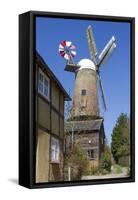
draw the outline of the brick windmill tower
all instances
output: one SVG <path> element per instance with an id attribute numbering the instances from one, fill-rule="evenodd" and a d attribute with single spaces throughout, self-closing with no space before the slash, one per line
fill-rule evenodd
<path id="1" fill-rule="evenodd" d="M 76 65 L 73 61 L 73 58 L 76 54 L 76 50 L 74 45 L 68 41 L 63 41 L 59 46 L 59 51 L 62 57 L 67 58 L 67 63 L 65 67 L 65 71 L 71 72 L 75 74 L 75 79 L 73 100 L 72 105 L 70 118 L 65 122 L 65 131 L 67 136 L 67 148 L 70 144 L 76 143 L 80 144 L 82 148 L 88 157 L 92 166 L 98 166 L 100 160 L 101 154 L 104 149 L 104 142 L 105 138 L 103 118 L 100 116 L 98 98 L 98 87 L 100 91 L 104 109 L 106 112 L 106 105 L 100 75 L 100 68 L 102 64 L 104 64 L 107 59 L 112 53 L 116 47 L 115 38 L 113 35 L 97 59 L 97 51 L 92 29 L 89 25 L 86 31 L 90 55 L 90 59 L 81 59 Z"/>

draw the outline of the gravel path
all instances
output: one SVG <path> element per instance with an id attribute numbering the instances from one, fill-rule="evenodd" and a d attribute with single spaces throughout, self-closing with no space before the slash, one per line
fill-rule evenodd
<path id="1" fill-rule="evenodd" d="M 83 175 L 82 180 L 86 180 L 101 179 L 106 179 L 115 178 L 119 178 L 128 177 L 127 173 L 127 169 L 125 168 L 124 168 L 122 173 L 118 174 L 110 173 L 112 174 L 102 175 L 94 175 L 84 176 Z"/>

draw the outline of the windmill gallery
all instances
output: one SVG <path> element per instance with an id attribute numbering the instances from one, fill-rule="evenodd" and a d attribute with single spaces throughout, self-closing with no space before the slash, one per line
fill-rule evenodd
<path id="1" fill-rule="evenodd" d="M 66 41 L 61 42 L 59 46 L 59 52 L 61 56 L 67 60 L 67 62 L 64 71 L 75 73 L 74 93 L 71 105 L 68 110 L 68 115 L 65 120 L 64 125 L 64 135 L 61 140 L 56 139 L 54 140 L 55 144 L 51 149 L 56 152 L 56 164 L 53 161 L 52 165 L 52 171 L 53 169 L 53 165 L 56 165 L 55 169 L 57 175 L 54 179 L 54 171 L 52 181 L 64 180 L 63 172 L 64 170 L 64 160 L 63 155 L 67 152 L 72 152 L 74 145 L 78 144 L 84 153 L 87 158 L 89 162 L 89 169 L 99 166 L 101 155 L 104 150 L 105 138 L 106 138 L 104 128 L 104 118 L 100 114 L 98 92 L 98 87 L 101 95 L 101 99 L 103 106 L 105 112 L 106 110 L 106 105 L 101 81 L 100 72 L 101 67 L 112 53 L 116 46 L 116 41 L 113 35 L 99 56 L 97 56 L 97 50 L 96 45 L 93 34 L 92 27 L 88 25 L 86 32 L 89 50 L 90 55 L 90 59 L 86 58 L 82 59 L 76 64 L 75 64 L 73 59 L 76 54 L 76 48 L 72 42 Z M 38 137 L 38 142 L 36 160 L 37 164 L 36 173 L 36 179 L 40 182 L 47 182 L 49 177 L 48 173 L 45 179 L 41 178 L 41 174 L 43 173 L 42 160 L 39 161 L 40 154 L 42 157 L 43 150 L 38 148 L 42 147 L 40 143 L 44 144 L 44 141 L 40 141 L 39 135 Z M 48 151 L 47 162 L 49 162 L 51 158 L 50 153 L 50 142 L 45 144 L 48 145 Z M 72 169 L 68 165 L 67 172 L 67 180 L 71 179 L 70 175 Z M 63 89 L 62 88 L 64 96 L 68 94 Z M 38 80 L 38 84 L 42 82 Z M 63 104 L 66 99 L 64 97 Z M 60 170 L 57 173 L 57 168 Z M 48 81 L 50 84 L 50 77 Z M 69 97 L 68 95 L 68 100 L 70 100 Z M 50 92 L 50 88 L 48 91 Z M 44 72 L 41 73 L 44 74 Z"/>

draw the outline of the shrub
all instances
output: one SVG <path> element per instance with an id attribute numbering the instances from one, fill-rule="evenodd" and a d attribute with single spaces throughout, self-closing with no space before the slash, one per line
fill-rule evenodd
<path id="1" fill-rule="evenodd" d="M 91 168 L 90 175 L 99 175 L 100 174 L 99 167 L 95 166 L 94 166 L 92 167 Z"/>
<path id="2" fill-rule="evenodd" d="M 86 155 L 85 154 L 81 148 L 78 144 L 75 144 L 73 147 L 72 151 L 68 152 L 65 156 L 64 174 L 64 179 L 67 180 L 68 180 L 68 167 L 70 167 L 71 171 L 71 180 L 80 180 L 82 176 L 86 174 L 88 168 L 89 162 Z"/>
<path id="3" fill-rule="evenodd" d="M 105 147 L 104 151 L 101 156 L 100 165 L 100 171 L 104 174 L 111 172 L 111 153 L 109 148 L 106 144 Z"/>
<path id="4" fill-rule="evenodd" d="M 121 171 L 123 171 L 121 166 L 117 164 L 114 165 L 114 171 L 113 169 L 114 173 L 119 174 L 123 172 Z"/>

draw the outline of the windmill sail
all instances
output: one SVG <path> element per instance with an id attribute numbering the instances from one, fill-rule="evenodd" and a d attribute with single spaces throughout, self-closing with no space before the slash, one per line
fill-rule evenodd
<path id="1" fill-rule="evenodd" d="M 116 44 L 114 42 L 111 47 L 108 51 L 107 53 L 101 61 L 100 65 L 101 64 L 104 64 L 108 58 L 112 55 L 113 51 L 116 47 Z"/>
<path id="2" fill-rule="evenodd" d="M 102 99 L 103 106 L 105 111 L 107 110 L 105 100 L 103 89 L 100 76 L 99 73 L 97 74 L 99 86 Z"/>
<path id="3" fill-rule="evenodd" d="M 97 50 L 95 41 L 92 29 L 91 25 L 90 27 L 89 25 L 86 32 L 87 36 L 88 44 L 89 48 L 90 56 L 94 63 L 96 64 L 96 62 Z"/>
<path id="4" fill-rule="evenodd" d="M 104 64 L 107 59 L 112 53 L 113 51 L 116 47 L 115 41 L 115 37 L 113 36 L 109 41 L 99 56 L 99 64 L 97 65 Z"/>

